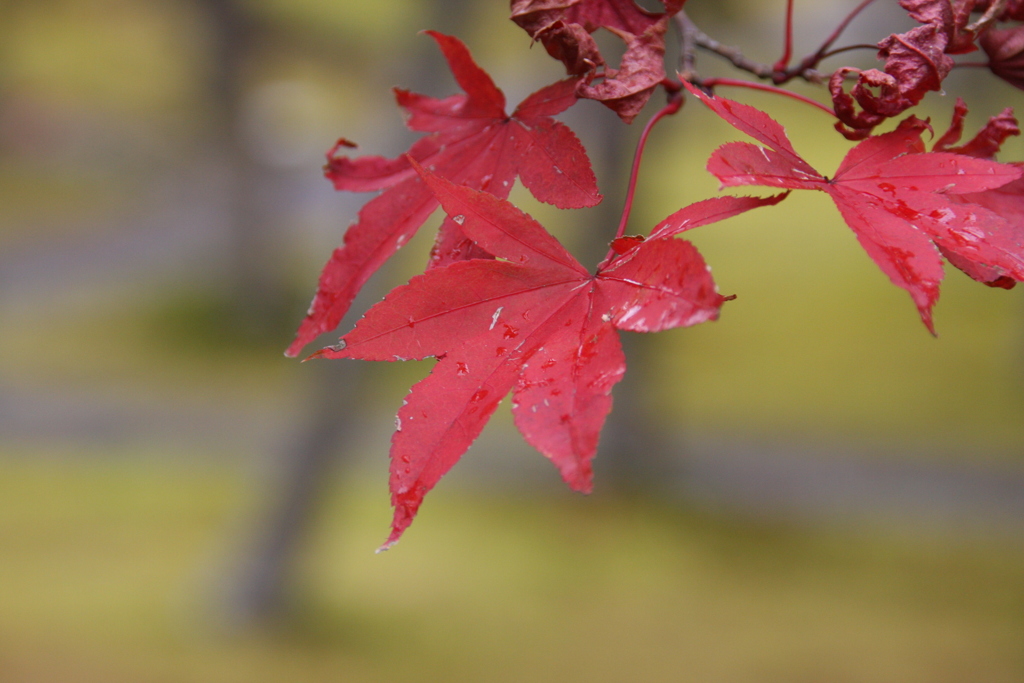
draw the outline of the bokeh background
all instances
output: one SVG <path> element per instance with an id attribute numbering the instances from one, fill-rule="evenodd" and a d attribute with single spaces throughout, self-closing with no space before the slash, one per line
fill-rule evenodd
<path id="1" fill-rule="evenodd" d="M 440 96 L 456 89 L 424 28 L 459 34 L 513 102 L 561 76 L 558 66 L 507 19 L 507 2 L 487 0 L 3 0 L 0 17 L 0 682 L 553 681 L 1024 681 L 1024 292 L 986 289 L 951 269 L 936 311 L 939 339 L 925 332 L 910 301 L 866 257 L 823 194 L 797 192 L 785 204 L 693 232 L 724 293 L 738 295 L 717 323 L 628 340 L 630 368 L 603 438 L 593 496 L 565 492 L 553 468 L 517 437 L 504 411 L 428 500 L 415 524 L 391 553 L 374 555 L 388 528 L 387 449 L 395 409 L 430 363 L 297 362 L 282 356 L 313 292 L 318 271 L 368 195 L 337 194 L 320 175 L 324 152 L 343 134 L 367 153 L 398 155 L 413 141 L 390 97 L 393 84 Z M 692 103 L 656 129 L 644 164 L 631 231 L 644 232 L 676 208 L 719 191 L 702 166 L 711 150 L 739 134 Z M 616 223 L 635 134 L 597 104 L 583 101 L 565 116 L 592 152 L 607 202 L 594 210 L 559 212 L 516 190 L 515 200 L 555 231 L 584 262 L 596 262 Z M 690 0 L 690 13 L 707 32 L 770 64 L 779 53 L 784 1 Z M 849 147 L 820 112 L 767 94 L 726 92 L 774 113 L 812 164 L 828 172 Z M 964 68 L 918 110 L 943 131 L 958 93 L 972 106 L 968 130 L 1024 97 L 982 70 Z M 343 328 L 390 288 L 421 268 L 431 240 L 427 229 L 369 284 Z M 813 48 L 856 2 L 797 3 L 797 55 Z M 911 24 L 894 2 L 879 0 L 839 43 L 871 42 Z M 705 75 L 730 73 L 718 59 L 705 55 L 698 64 Z M 868 51 L 848 54 L 842 63 L 874 65 Z M 1004 160 L 1024 158 L 1017 138 L 1005 147 Z"/>

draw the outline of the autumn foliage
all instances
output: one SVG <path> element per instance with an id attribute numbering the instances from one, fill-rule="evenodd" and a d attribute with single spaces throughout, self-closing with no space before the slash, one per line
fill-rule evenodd
<path id="1" fill-rule="evenodd" d="M 773 65 L 758 64 L 703 34 L 683 12 L 683 0 L 662 0 L 662 12 L 651 12 L 628 0 L 511 0 L 511 19 L 552 56 L 564 65 L 568 77 L 534 92 L 507 115 L 504 95 L 457 38 L 430 31 L 463 93 L 439 99 L 395 88 L 409 128 L 426 134 L 398 158 L 345 155 L 354 144 L 342 138 L 328 154 L 325 174 L 340 191 L 380 191 L 361 211 L 324 268 L 312 305 L 287 353 L 295 356 L 319 335 L 335 329 L 370 276 L 414 235 L 439 205 L 446 212 L 424 273 L 393 290 L 336 343 L 313 354 L 317 358 L 377 360 L 438 359 L 429 375 L 414 386 L 397 414 L 391 452 L 392 529 L 387 548 L 409 527 L 426 494 L 468 449 L 504 397 L 511 394 L 514 423 L 527 441 L 552 461 L 570 488 L 589 493 L 599 434 L 612 405 L 611 392 L 626 370 L 618 331 L 653 332 L 716 320 L 724 302 L 700 253 L 678 234 L 784 200 L 793 189 L 826 192 L 868 256 L 894 284 L 908 292 L 928 330 L 935 331 L 932 315 L 947 261 L 981 283 L 1008 289 L 1024 278 L 1024 164 L 995 161 L 1003 141 L 1020 132 L 1011 109 L 993 118 L 961 144 L 968 106 L 958 98 L 949 127 L 930 145 L 934 126 L 908 112 L 960 65 L 984 67 L 1018 89 L 1024 84 L 1024 4 L 1005 0 L 900 0 L 917 27 L 881 38 L 876 46 L 882 69 L 843 65 L 825 74 L 820 64 L 859 46 L 833 48 L 842 31 L 872 0 L 860 2 L 811 55 L 792 60 L 793 1 L 787 2 L 783 56 Z M 563 209 L 593 206 L 602 200 L 587 152 L 570 128 L 553 118 L 582 99 L 598 100 L 629 124 L 661 90 L 668 102 L 649 119 L 639 142 L 623 216 L 604 259 L 592 271 L 580 264 L 542 225 L 506 201 L 516 178 L 539 200 Z M 744 134 L 714 151 L 706 167 L 726 187 L 754 185 L 786 190 L 765 198 L 721 195 L 681 208 L 641 237 L 623 235 L 644 143 L 652 125 L 677 111 L 689 96 Z M 837 168 L 826 175 L 808 164 L 770 114 L 714 93 L 719 86 L 756 88 L 806 101 L 830 113 L 835 129 L 854 143 Z M 700 77 L 696 57 L 714 51 L 761 81 Z M 609 65 L 592 36 L 603 29 L 624 42 L 620 63 Z M 782 87 L 794 78 L 820 84 L 830 104 L 809 100 Z M 681 43 L 674 78 L 667 75 L 664 50 L 669 36 Z M 956 61 L 980 47 L 989 60 L 981 64 Z"/>

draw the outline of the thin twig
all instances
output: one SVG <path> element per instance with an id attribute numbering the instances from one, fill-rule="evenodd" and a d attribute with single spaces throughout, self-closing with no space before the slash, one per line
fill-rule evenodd
<path id="1" fill-rule="evenodd" d="M 746 57 L 741 50 L 735 47 L 722 44 L 701 31 L 683 11 L 675 16 L 681 35 L 688 36 L 694 45 L 727 59 L 738 69 L 749 72 L 762 79 L 784 82 L 799 77 L 811 83 L 821 83 L 826 80 L 824 76 L 812 68 L 805 68 L 795 67 L 782 73 L 769 65 L 757 62 Z"/>
<path id="2" fill-rule="evenodd" d="M 863 49 L 878 50 L 878 46 L 873 44 L 854 44 L 831 50 L 826 52 L 820 56 L 820 60 L 823 60 L 844 52 Z"/>
<path id="3" fill-rule="evenodd" d="M 682 10 L 674 18 L 676 27 L 680 38 L 680 65 L 679 74 L 682 79 L 689 80 L 696 75 L 696 46 L 695 37 L 696 27 Z"/>
<path id="4" fill-rule="evenodd" d="M 697 46 L 714 53 L 728 60 L 737 68 L 752 73 L 760 78 L 771 79 L 775 71 L 771 66 L 754 61 L 746 57 L 739 48 L 725 45 L 705 34 L 694 26 L 694 41 Z"/>
<path id="5" fill-rule="evenodd" d="M 847 15 L 814 53 L 803 60 L 801 63 L 805 68 L 812 68 L 817 66 L 829 49 L 857 15 L 875 0 L 863 0 L 851 13 Z"/>

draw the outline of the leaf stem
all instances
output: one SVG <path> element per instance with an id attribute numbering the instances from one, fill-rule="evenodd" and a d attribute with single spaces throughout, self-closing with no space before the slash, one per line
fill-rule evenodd
<path id="1" fill-rule="evenodd" d="M 825 112 L 834 117 L 835 113 L 831 108 L 809 97 L 778 87 L 758 82 L 726 78 L 709 78 L 701 81 L 699 85 L 706 88 L 713 88 L 717 86 L 738 87 L 764 91 L 786 96 L 813 106 Z"/>
<path id="2" fill-rule="evenodd" d="M 864 0 L 848 14 L 825 40 L 817 50 L 803 59 L 798 68 L 805 69 L 816 67 L 828 54 L 831 45 L 835 42 L 857 15 L 875 0 Z"/>
<path id="3" fill-rule="evenodd" d="M 640 165 L 648 136 L 655 125 L 666 116 L 672 115 L 679 111 L 685 101 L 679 91 L 670 93 L 668 103 L 660 110 L 652 116 L 645 126 L 640 135 L 634 157 L 621 219 L 613 241 L 623 236 L 628 223 L 633 203 Z M 614 252 L 610 247 L 608 253 L 605 257 L 604 262 L 608 261 L 612 256 Z"/>
<path id="4" fill-rule="evenodd" d="M 781 72 L 786 70 L 792 57 L 793 35 L 793 0 L 787 0 L 786 17 L 785 21 L 783 53 L 773 67 L 774 71 Z"/>
<path id="5" fill-rule="evenodd" d="M 850 51 L 867 49 L 874 50 L 878 50 L 877 44 L 854 44 L 830 50 L 820 55 L 818 59 L 823 60 L 839 54 Z"/>

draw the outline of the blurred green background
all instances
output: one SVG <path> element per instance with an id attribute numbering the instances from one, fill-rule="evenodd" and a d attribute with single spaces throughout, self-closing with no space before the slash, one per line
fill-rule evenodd
<path id="1" fill-rule="evenodd" d="M 503 412 L 427 502 L 417 522 L 394 551 L 373 555 L 388 530 L 387 449 L 395 408 L 429 364 L 300 363 L 282 357 L 328 256 L 368 196 L 335 193 L 320 175 L 324 152 L 343 134 L 369 154 L 396 155 L 413 141 L 391 99 L 392 84 L 439 96 L 456 91 L 424 28 L 458 33 L 514 103 L 562 72 L 508 17 L 505 1 L 442 0 L 7 0 L 0 5 L 0 614 L 0 681 L 192 682 L 363 681 L 1024 681 L 1024 293 L 984 288 L 950 268 L 936 312 L 938 340 L 924 330 L 908 297 L 875 268 L 824 196 L 810 193 L 692 233 L 730 301 L 718 323 L 628 340 L 630 366 L 599 454 L 596 491 L 586 498 L 564 491 L 553 468 L 521 441 Z M 739 134 L 692 103 L 655 130 L 642 171 L 630 232 L 644 232 L 683 204 L 717 194 L 717 182 L 702 169 L 711 150 Z M 582 260 L 596 261 L 613 231 L 637 125 L 628 130 L 598 104 L 582 101 L 565 116 L 594 156 L 606 205 L 573 213 L 542 206 L 518 188 L 513 198 L 558 234 Z M 784 2 L 690 0 L 688 9 L 704 30 L 770 64 L 778 57 Z M 819 111 L 769 95 L 723 92 L 772 112 L 812 164 L 829 174 L 849 147 Z M 968 131 L 1023 97 L 980 70 L 963 70 L 918 110 L 943 131 L 958 93 L 971 105 Z M 432 235 L 426 230 L 372 281 L 343 328 L 385 292 L 422 268 Z M 856 2 L 797 3 L 797 55 L 808 51 Z M 841 43 L 872 42 L 911 23 L 887 0 L 858 18 Z M 705 55 L 698 64 L 704 75 L 731 73 Z M 1003 160 L 1024 159 L 1020 138 L 1004 147 Z M 874 65 L 866 52 L 846 55 L 850 64 Z"/>

